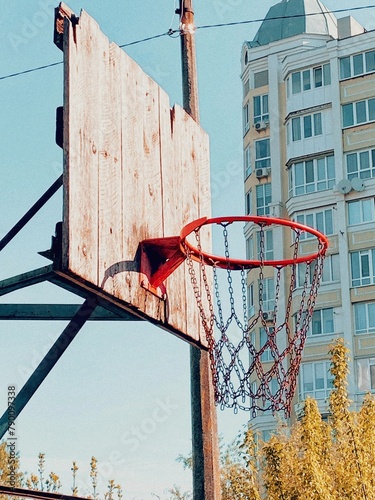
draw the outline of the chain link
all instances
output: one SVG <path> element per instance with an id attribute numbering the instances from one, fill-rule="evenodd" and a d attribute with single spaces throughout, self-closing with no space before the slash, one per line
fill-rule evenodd
<path id="1" fill-rule="evenodd" d="M 207 273 L 205 260 L 202 254 L 199 228 L 195 230 L 195 235 L 199 257 L 199 262 L 195 264 L 188 246 L 184 245 L 189 275 L 202 324 L 204 329 L 210 356 L 210 362 L 216 403 L 222 408 L 229 407 L 236 412 L 240 409 L 252 411 L 255 416 L 258 410 L 282 411 L 289 417 L 304 345 L 315 305 L 316 296 L 322 276 L 324 259 L 322 244 L 318 245 L 319 256 L 313 261 L 306 263 L 306 270 L 300 298 L 300 306 L 293 317 L 293 298 L 296 288 L 298 266 L 294 264 L 285 266 L 276 266 L 275 278 L 275 296 L 274 315 L 271 325 L 263 316 L 264 287 L 265 237 L 264 224 L 259 223 L 259 259 L 261 263 L 258 269 L 259 298 L 258 311 L 249 318 L 249 307 L 247 293 L 247 272 L 244 267 L 240 269 L 240 276 L 242 307 L 242 319 L 237 316 L 235 304 L 235 295 L 230 256 L 228 227 L 230 223 L 221 223 L 224 241 L 224 254 L 228 262 L 226 269 L 219 268 L 214 262 L 210 263 L 213 268 L 212 281 Z M 224 314 L 220 289 L 221 281 L 226 282 L 230 312 L 226 319 Z M 285 318 L 279 321 L 279 300 L 283 292 L 282 279 L 289 283 L 285 300 Z M 298 258 L 300 239 L 300 232 L 293 228 L 293 262 Z M 260 326 L 265 333 L 265 340 L 262 345 L 255 338 L 255 326 Z M 279 335 L 287 340 L 287 345 L 281 348 L 278 344 Z M 235 332 L 240 333 L 240 339 L 234 344 Z M 195 268 L 198 264 L 200 269 L 199 276 Z M 214 330 L 217 330 L 218 335 L 215 339 Z M 220 272 L 226 277 L 218 276 Z"/>

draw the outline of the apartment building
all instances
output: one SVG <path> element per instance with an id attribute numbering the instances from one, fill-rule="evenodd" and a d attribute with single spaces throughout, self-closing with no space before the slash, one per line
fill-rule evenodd
<path id="1" fill-rule="evenodd" d="M 343 337 L 351 351 L 349 392 L 354 404 L 360 403 L 365 393 L 375 389 L 375 70 L 375 31 L 368 31 L 352 17 L 336 18 L 319 0 L 284 0 L 271 7 L 253 40 L 243 44 L 241 57 L 243 93 L 243 133 L 245 206 L 248 214 L 283 217 L 317 228 L 329 237 L 330 243 L 315 309 L 305 346 L 294 403 L 292 419 L 298 417 L 303 400 L 309 395 L 316 398 L 323 415 L 327 414 L 327 400 L 331 386 L 328 349 L 333 339 Z M 276 418 L 267 412 L 258 412 L 252 423 L 265 439 L 276 424 Z M 267 258 L 283 258 L 283 245 L 275 244 L 276 235 L 269 232 L 265 240 Z M 274 277 L 271 270 L 264 288 L 264 301 L 269 301 L 272 309 Z M 257 251 L 256 236 L 245 229 L 248 259 Z M 295 296 L 302 285 L 303 265 L 297 276 Z M 260 345 L 262 334 L 261 327 L 255 337 L 256 345 Z M 257 297 L 256 290 L 250 289 L 248 297 Z M 258 285 L 248 282 L 249 289 Z M 292 307 L 299 307 L 297 299 Z"/>

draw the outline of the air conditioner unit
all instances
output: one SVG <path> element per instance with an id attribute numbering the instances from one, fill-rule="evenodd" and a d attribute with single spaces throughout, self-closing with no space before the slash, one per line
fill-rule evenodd
<path id="1" fill-rule="evenodd" d="M 255 129 L 259 132 L 267 129 L 268 123 L 264 121 L 261 121 L 254 124 Z"/>
<path id="2" fill-rule="evenodd" d="M 274 311 L 266 311 L 264 312 L 263 313 L 263 319 L 268 322 L 272 322 L 274 320 L 275 316 L 275 315 Z"/>
<path id="3" fill-rule="evenodd" d="M 269 173 L 269 169 L 264 167 L 263 168 L 259 168 L 255 170 L 255 174 L 258 179 L 266 177 L 268 177 Z"/>

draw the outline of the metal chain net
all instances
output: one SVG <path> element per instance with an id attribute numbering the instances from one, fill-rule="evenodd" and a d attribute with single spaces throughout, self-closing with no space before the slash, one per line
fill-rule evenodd
<path id="1" fill-rule="evenodd" d="M 251 411 L 254 417 L 260 411 L 284 412 L 289 417 L 291 410 L 291 404 L 295 391 L 302 353 L 314 309 L 316 297 L 322 275 L 324 255 L 306 264 L 303 281 L 296 293 L 297 271 L 297 264 L 276 267 L 273 275 L 274 295 L 272 312 L 265 308 L 265 266 L 250 270 L 252 274 L 256 273 L 259 286 L 258 296 L 254 302 L 258 308 L 250 316 L 247 292 L 248 281 L 247 277 L 248 269 L 233 272 L 228 265 L 228 269 L 221 269 L 212 263 L 213 272 L 212 280 L 201 253 L 199 265 L 200 275 L 187 247 L 185 247 L 188 269 L 202 324 L 204 328 L 210 356 L 212 376 L 216 404 L 222 409 L 225 407 L 232 408 L 236 414 L 239 409 Z M 265 232 L 263 226 L 259 223 L 259 259 L 262 264 L 265 260 Z M 223 231 L 225 256 L 229 260 L 228 224 L 220 223 Z M 293 259 L 297 258 L 300 241 L 300 232 L 294 228 Z M 223 307 L 220 285 L 224 280 L 228 293 Z M 240 292 L 234 289 L 234 280 L 232 276 L 240 272 Z M 300 298 L 298 310 L 293 310 L 293 297 L 297 292 Z M 201 251 L 199 227 L 195 232 L 198 250 Z M 281 296 L 284 298 L 285 314 L 279 309 Z M 240 307 L 235 306 L 241 301 Z M 220 272 L 226 277 L 219 276 Z"/>

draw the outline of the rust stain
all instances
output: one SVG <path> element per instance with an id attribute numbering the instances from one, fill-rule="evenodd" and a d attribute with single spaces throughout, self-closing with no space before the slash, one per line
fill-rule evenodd
<path id="1" fill-rule="evenodd" d="M 143 139 L 144 151 L 146 154 L 150 154 L 150 148 L 148 144 L 147 139 L 145 135 L 145 133 L 143 133 Z"/>
<path id="2" fill-rule="evenodd" d="M 158 143 L 159 141 L 159 134 L 158 132 L 154 132 L 152 136 L 152 142 L 154 145 Z"/>

